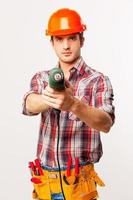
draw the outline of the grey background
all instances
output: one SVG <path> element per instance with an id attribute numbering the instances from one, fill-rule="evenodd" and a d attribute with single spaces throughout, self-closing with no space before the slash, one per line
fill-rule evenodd
<path id="1" fill-rule="evenodd" d="M 55 66 L 57 59 L 49 43 L 49 38 L 44 36 L 44 31 L 47 25 L 48 18 L 53 11 L 62 7 L 69 7 L 77 10 L 81 15 L 88 28 L 85 34 L 85 44 L 82 50 L 82 54 L 87 63 L 92 67 L 100 71 L 109 76 L 114 88 L 115 98 L 114 103 L 116 107 L 116 122 L 108 135 L 101 133 L 103 142 L 104 154 L 100 162 L 96 165 L 96 169 L 104 180 L 107 186 L 103 189 L 99 188 L 100 200 L 106 200 L 119 199 L 117 200 L 133 199 L 132 186 L 133 170 L 133 153 L 132 146 L 133 142 L 132 119 L 132 104 L 133 100 L 132 89 L 132 81 L 133 65 L 132 56 L 133 38 L 132 40 L 133 30 L 132 24 L 133 16 L 133 0 L 85 0 L 80 1 L 60 0 L 56 1 L 46 0 L 22 0 L 24 1 L 16 0 L 0 0 L 0 7 L 0 84 L 1 88 L 0 103 L 0 178 L 0 199 L 7 200 L 30 200 L 32 187 L 30 181 L 30 174 L 28 170 L 27 163 L 34 158 L 36 152 L 36 148 L 38 136 L 38 131 L 40 120 L 40 116 L 34 117 L 26 117 L 21 114 L 21 108 L 23 95 L 29 88 L 30 80 L 34 73 L 41 70 L 51 68 Z"/>

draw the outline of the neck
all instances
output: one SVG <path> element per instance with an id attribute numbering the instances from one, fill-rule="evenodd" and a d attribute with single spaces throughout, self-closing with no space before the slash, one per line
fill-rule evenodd
<path id="1" fill-rule="evenodd" d="M 60 66 L 64 73 L 66 73 L 70 71 L 70 69 L 72 69 L 73 68 L 75 63 L 76 63 L 79 58 L 80 57 L 76 58 L 73 62 L 70 63 L 64 62 L 60 60 L 59 63 Z"/>

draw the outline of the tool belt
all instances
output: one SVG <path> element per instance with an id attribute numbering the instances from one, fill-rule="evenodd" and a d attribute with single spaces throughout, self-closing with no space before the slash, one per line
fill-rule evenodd
<path id="1" fill-rule="evenodd" d="M 69 174 L 68 175 L 67 170 L 60 171 L 61 175 L 62 183 L 63 190 L 65 197 L 66 200 L 90 200 L 94 199 L 98 197 L 98 193 L 96 187 L 97 183 L 100 186 L 104 186 L 104 184 L 97 174 L 94 169 L 94 165 L 92 164 L 88 164 L 90 165 L 80 166 L 78 171 L 79 172 L 75 174 L 75 169 L 71 169 Z M 35 166 L 33 162 L 30 162 L 29 169 L 30 167 L 32 177 L 31 180 L 33 183 L 34 188 L 32 197 L 35 198 L 33 199 L 38 198 L 42 200 L 51 200 L 51 194 L 54 193 L 62 193 L 61 189 L 59 172 L 57 171 L 50 171 L 42 169 L 41 167 L 38 159 L 36 159 L 35 162 L 38 166 L 35 170 Z M 36 174 L 35 172 L 36 169 Z"/>

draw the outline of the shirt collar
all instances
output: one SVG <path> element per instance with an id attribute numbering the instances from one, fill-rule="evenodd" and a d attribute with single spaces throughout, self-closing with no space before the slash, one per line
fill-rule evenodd
<path id="1" fill-rule="evenodd" d="M 80 57 L 77 61 L 72 69 L 76 69 L 81 75 L 84 73 L 84 69 L 85 63 L 82 57 Z"/>

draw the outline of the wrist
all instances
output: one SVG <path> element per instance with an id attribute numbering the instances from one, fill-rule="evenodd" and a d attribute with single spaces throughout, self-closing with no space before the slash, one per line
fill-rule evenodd
<path id="1" fill-rule="evenodd" d="M 77 112 L 80 108 L 80 102 L 81 104 L 80 100 L 75 97 L 73 99 L 72 107 L 71 105 L 70 112 L 71 112 L 75 114 L 77 113 Z"/>

